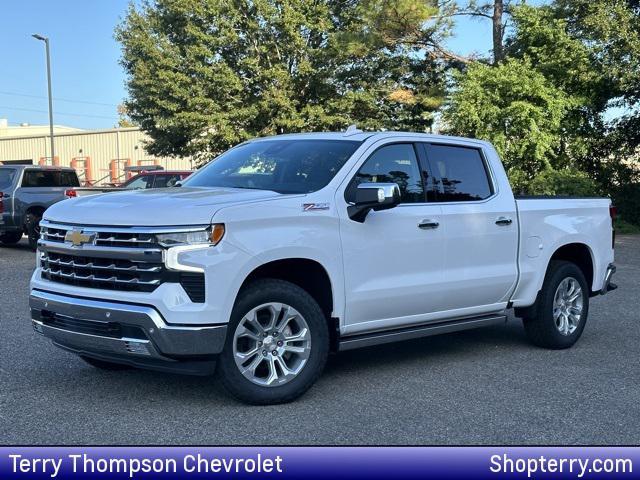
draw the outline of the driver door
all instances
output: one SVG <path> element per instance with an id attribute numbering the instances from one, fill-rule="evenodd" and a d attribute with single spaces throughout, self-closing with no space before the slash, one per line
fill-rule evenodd
<path id="1" fill-rule="evenodd" d="M 442 288 L 444 268 L 444 241 L 442 229 L 437 227 L 441 220 L 441 207 L 437 204 L 428 204 L 424 181 L 431 179 L 428 171 L 421 171 L 416 148 L 413 143 L 393 143 L 374 148 L 349 183 L 345 192 L 345 202 L 353 201 L 357 185 L 364 182 L 375 183 L 398 183 L 401 193 L 401 204 L 389 210 L 370 211 L 363 223 L 350 220 L 345 208 L 340 209 L 340 231 L 342 244 L 346 294 L 345 333 L 354 333 L 364 330 L 389 328 L 423 322 L 428 319 L 429 313 L 441 310 Z"/>

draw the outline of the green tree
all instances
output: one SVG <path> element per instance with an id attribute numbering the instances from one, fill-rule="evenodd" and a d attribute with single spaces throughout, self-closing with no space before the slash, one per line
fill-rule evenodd
<path id="1" fill-rule="evenodd" d="M 404 15 L 412 13 L 411 1 L 361 3 L 356 0 L 231 0 L 147 0 L 140 7 L 131 6 L 124 21 L 117 30 L 116 37 L 122 45 L 122 63 L 128 76 L 129 99 L 126 103 L 127 114 L 151 136 L 150 153 L 162 155 L 192 155 L 205 159 L 252 136 L 302 131 L 339 130 L 353 123 L 369 128 L 428 130 L 442 101 L 444 86 L 440 63 L 428 56 L 418 54 L 415 47 L 383 40 L 366 43 L 378 14 L 394 6 Z M 429 14 L 427 3 L 416 15 L 420 19 Z"/>
<path id="2" fill-rule="evenodd" d="M 632 196 L 629 184 L 640 180 L 640 3 L 636 0 L 603 0 L 596 2 L 581 0 L 557 0 L 553 5 L 554 14 L 566 21 L 568 34 L 589 48 L 596 60 L 591 65 L 606 78 L 606 84 L 598 90 L 602 100 L 598 106 L 601 117 L 605 117 L 608 107 L 624 108 L 626 114 L 612 122 L 604 122 L 597 135 L 589 136 L 580 163 L 604 189 L 623 203 Z M 635 184 L 635 199 L 640 198 L 640 185 Z M 630 212 L 636 221 L 640 216 L 640 212 Z"/>
<path id="3" fill-rule="evenodd" d="M 574 193 L 576 188 L 581 191 L 596 190 L 611 194 L 616 186 L 636 177 L 629 159 L 637 154 L 637 128 L 640 117 L 632 113 L 614 125 L 607 122 L 607 110 L 613 105 L 638 106 L 637 87 L 640 55 L 637 2 L 621 0 L 605 0 L 598 2 L 583 0 L 557 0 L 548 5 L 534 7 L 522 5 L 510 9 L 512 28 L 504 46 L 505 59 L 493 67 L 471 65 L 466 73 L 459 74 L 445 119 L 453 133 L 479 136 L 495 143 L 505 156 L 510 176 L 519 188 L 537 192 Z M 549 99 L 554 98 L 545 106 L 543 99 Z M 591 180 L 585 181 L 585 172 Z"/>
<path id="4" fill-rule="evenodd" d="M 122 128 L 127 128 L 137 126 L 131 120 L 128 115 L 127 108 L 122 104 L 117 105 L 118 121 L 117 127 Z"/>
<path id="5" fill-rule="evenodd" d="M 457 74 L 456 88 L 451 97 L 444 114 L 444 123 L 449 133 L 488 140 L 492 142 L 501 156 L 515 190 L 523 190 L 534 177 L 541 172 L 552 168 L 557 146 L 561 137 L 561 123 L 566 113 L 573 105 L 575 100 L 553 85 L 525 59 L 508 59 L 494 67 L 477 62 L 469 66 L 466 72 Z"/>

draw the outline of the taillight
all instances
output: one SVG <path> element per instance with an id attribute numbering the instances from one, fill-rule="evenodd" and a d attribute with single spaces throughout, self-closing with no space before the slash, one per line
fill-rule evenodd
<path id="1" fill-rule="evenodd" d="M 611 220 L 612 228 L 612 248 L 615 248 L 615 240 L 616 236 L 615 227 L 615 220 L 617 217 L 617 209 L 614 205 L 610 205 L 609 211 Z"/>
<path id="2" fill-rule="evenodd" d="M 73 198 L 77 197 L 77 191 L 76 191 L 72 189 L 69 189 L 65 191 L 65 195 L 69 198 Z"/>

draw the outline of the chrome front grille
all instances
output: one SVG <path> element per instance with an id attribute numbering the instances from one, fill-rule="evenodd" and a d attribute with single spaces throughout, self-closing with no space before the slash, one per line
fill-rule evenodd
<path id="1" fill-rule="evenodd" d="M 154 235 L 149 233 L 135 233 L 131 232 L 127 233 L 97 232 L 95 243 L 98 246 L 136 248 L 158 247 Z"/>
<path id="2" fill-rule="evenodd" d="M 101 231 L 97 231 L 93 244 L 97 246 L 135 248 L 140 248 L 159 247 L 152 233 L 129 231 L 109 232 Z M 65 238 L 68 232 L 73 230 L 73 228 L 64 229 L 59 226 L 42 227 L 41 238 L 46 241 L 57 243 L 65 243 Z M 84 230 L 91 231 L 89 227 Z"/>
<path id="3" fill-rule="evenodd" d="M 58 228 L 50 227 L 43 227 L 41 230 L 41 238 L 44 240 L 57 243 L 64 243 L 67 230 Z"/>
<path id="4" fill-rule="evenodd" d="M 152 291 L 163 282 L 164 264 L 135 262 L 123 259 L 88 257 L 44 251 L 40 259 L 43 277 L 51 281 L 93 288 L 114 289 L 137 291 Z"/>
<path id="5" fill-rule="evenodd" d="M 37 245 L 40 252 L 39 263 L 42 278 L 54 282 L 88 288 L 143 292 L 151 292 L 164 283 L 180 283 L 193 302 L 201 303 L 205 301 L 204 274 L 196 273 L 170 271 L 165 266 L 163 256 L 164 250 L 157 242 L 155 233 L 149 229 L 65 226 L 44 221 L 41 224 L 41 239 Z"/>

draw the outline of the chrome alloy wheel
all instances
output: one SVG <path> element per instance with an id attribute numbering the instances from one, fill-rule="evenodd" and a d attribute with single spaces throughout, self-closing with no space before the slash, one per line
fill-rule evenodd
<path id="1" fill-rule="evenodd" d="M 578 281 L 572 277 L 567 277 L 561 281 L 556 290 L 553 305 L 553 317 L 557 328 L 560 333 L 565 336 L 570 335 L 576 330 L 580 322 L 583 309 L 583 296 L 582 289 Z"/>
<path id="2" fill-rule="evenodd" d="M 291 306 L 280 303 L 267 303 L 254 308 L 242 317 L 234 333 L 233 344 L 233 354 L 236 365 L 241 373 L 254 384 L 270 387 L 283 385 L 294 379 L 302 370 L 306 364 L 311 350 L 311 336 L 307 322 L 301 314 Z"/>

